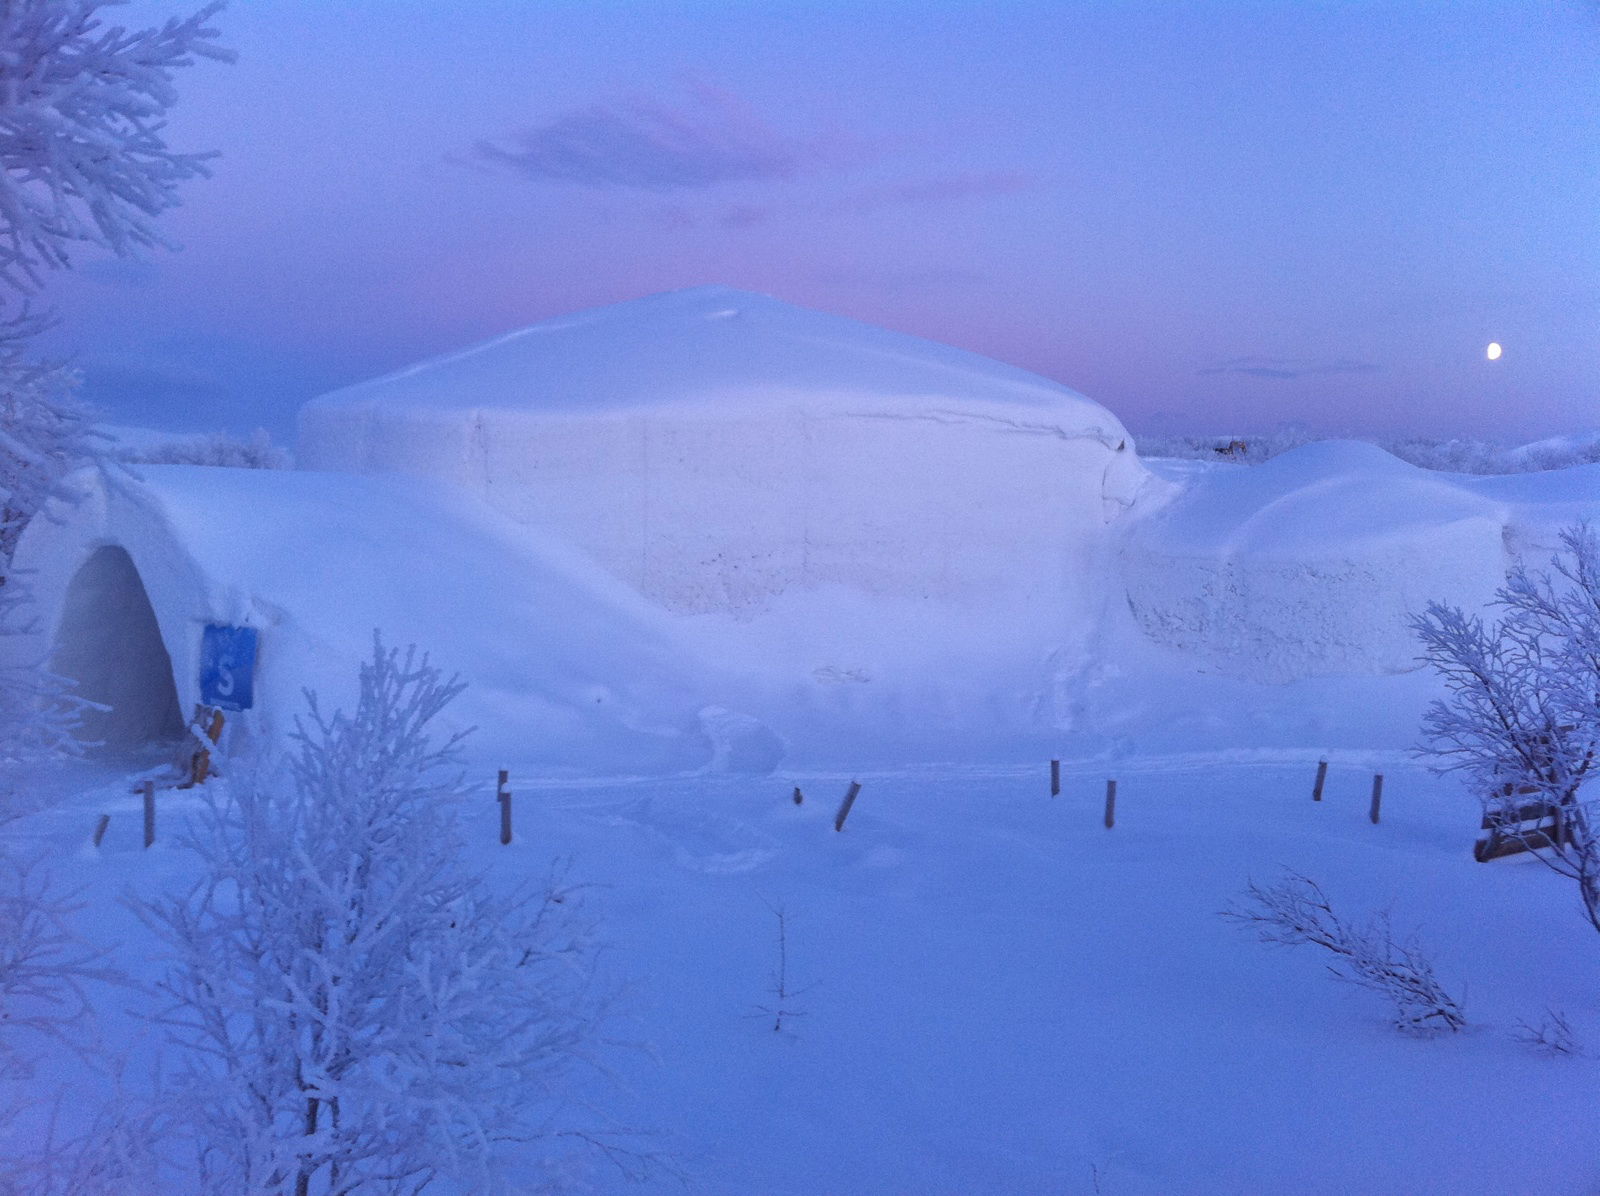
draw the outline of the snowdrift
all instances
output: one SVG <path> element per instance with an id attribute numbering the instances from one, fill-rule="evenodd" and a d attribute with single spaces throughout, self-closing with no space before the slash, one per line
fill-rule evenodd
<path id="1" fill-rule="evenodd" d="M 36 520 L 23 539 L 16 564 L 31 580 L 39 615 L 36 634 L 5 645 L 21 657 L 53 652 L 57 668 L 80 681 L 85 694 L 119 707 L 96 728 L 113 743 L 134 743 L 176 730 L 197 701 L 202 631 L 207 624 L 255 627 L 260 636 L 255 709 L 234 719 L 239 734 L 281 735 L 304 705 L 301 689 L 316 689 L 327 708 L 352 702 L 358 663 L 370 655 L 375 628 L 394 646 L 416 643 L 470 685 L 453 710 L 457 727 L 480 725 L 475 749 L 588 773 L 665 773 L 717 764 L 771 767 L 780 752 L 775 739 L 748 721 L 714 710 L 702 721 L 707 671 L 683 654 L 661 614 L 561 546 L 549 544 L 451 488 L 405 480 L 167 465 L 83 478 L 83 497 Z"/>

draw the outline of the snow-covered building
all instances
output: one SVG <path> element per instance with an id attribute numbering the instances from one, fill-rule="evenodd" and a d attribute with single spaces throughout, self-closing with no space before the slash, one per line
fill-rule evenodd
<path id="1" fill-rule="evenodd" d="M 1417 668 L 1419 647 L 1409 622 L 1433 600 L 1473 609 L 1487 606 L 1513 566 L 1545 567 L 1561 527 L 1600 514 L 1600 465 L 1503 476 L 1470 476 L 1431 471 L 1403 462 L 1373 444 L 1326 440 L 1299 447 L 1259 465 L 1217 465 L 1191 472 L 1166 503 L 1154 502 L 1133 522 L 1120 569 L 1134 617 L 1144 632 L 1199 668 L 1270 683 L 1337 674 L 1400 674 Z"/>
<path id="2" fill-rule="evenodd" d="M 1466 478 L 1416 469 L 1367 444 L 1313 443 L 1259 466 L 1140 461 L 1122 425 L 1105 409 L 1061 385 L 970 353 L 719 286 L 671 293 L 567 316 L 310 401 L 301 413 L 300 471 L 150 466 L 86 477 L 82 501 L 58 504 L 27 531 L 16 558 L 39 600 L 35 635 L 0 637 L 0 660 L 47 655 L 92 698 L 114 707 L 92 730 L 113 744 L 173 736 L 219 676 L 218 646 L 246 642 L 253 698 L 229 726 L 285 729 L 311 687 L 333 704 L 349 695 L 376 628 L 393 644 L 417 643 L 470 684 L 456 713 L 499 758 L 592 772 L 771 767 L 778 760 L 947 759 L 998 748 L 1112 750 L 1156 686 L 1181 705 L 1198 672 L 1256 683 L 1403 672 L 1416 665 L 1408 618 L 1433 598 L 1479 608 L 1518 560 L 1540 563 L 1559 525 L 1600 513 L 1600 465 L 1508 478 Z"/>
<path id="3" fill-rule="evenodd" d="M 726 287 L 705 287 L 659 295 L 562 317 L 315 399 L 302 411 L 298 452 L 303 468 L 433 476 L 462 485 L 514 519 L 574 544 L 619 579 L 670 611 L 754 615 L 780 594 L 831 587 L 899 599 L 1027 606 L 1047 621 L 1080 607 L 1094 545 L 1147 479 L 1119 422 L 1105 408 L 1054 382 L 968 352 Z"/>

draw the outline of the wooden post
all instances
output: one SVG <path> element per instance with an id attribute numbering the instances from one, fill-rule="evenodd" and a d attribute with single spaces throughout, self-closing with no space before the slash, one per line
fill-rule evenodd
<path id="1" fill-rule="evenodd" d="M 1107 781 L 1105 803 L 1104 824 L 1107 829 L 1113 829 L 1115 822 L 1115 807 L 1117 788 L 1117 781 L 1113 779 Z"/>
<path id="2" fill-rule="evenodd" d="M 1312 796 L 1314 802 L 1322 801 L 1325 780 L 1329 763 L 1325 760 L 1319 760 Z"/>
<path id="3" fill-rule="evenodd" d="M 793 790 L 792 800 L 794 805 L 799 806 L 804 802 L 802 791 L 797 785 Z"/>
<path id="4" fill-rule="evenodd" d="M 143 786 L 144 846 L 147 850 L 155 842 L 155 833 L 156 815 L 154 794 L 155 790 L 154 781 L 146 779 Z"/>
<path id="5" fill-rule="evenodd" d="M 836 832 L 842 830 L 847 817 L 859 793 L 861 786 L 859 782 L 853 780 L 836 816 L 835 823 Z"/>
<path id="6" fill-rule="evenodd" d="M 224 715 L 221 710 L 197 704 L 192 726 L 202 746 L 191 752 L 188 777 L 177 787 L 187 789 L 204 783 L 211 774 L 212 748 L 204 746 L 207 742 L 214 748 L 219 742 L 224 723 Z"/>
<path id="7" fill-rule="evenodd" d="M 512 841 L 512 796 L 507 787 L 509 775 L 507 770 L 498 770 L 497 799 L 500 805 L 500 841 L 502 845 L 509 845 Z"/>
<path id="8" fill-rule="evenodd" d="M 96 848 L 100 847 L 108 826 L 110 816 L 102 813 L 97 822 L 93 837 L 93 844 Z"/>
<path id="9" fill-rule="evenodd" d="M 1371 801 L 1369 814 L 1370 820 L 1373 824 L 1378 824 L 1380 820 L 1380 815 L 1383 785 L 1383 774 L 1375 773 L 1373 781 Z"/>
<path id="10" fill-rule="evenodd" d="M 1061 790 L 1060 781 L 1060 763 L 1059 759 L 1052 759 L 1050 763 L 1050 774 L 1051 778 L 1050 787 L 1051 797 L 1059 796 Z"/>

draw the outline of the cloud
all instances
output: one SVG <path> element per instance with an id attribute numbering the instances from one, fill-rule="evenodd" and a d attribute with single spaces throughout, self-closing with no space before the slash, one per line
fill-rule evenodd
<path id="1" fill-rule="evenodd" d="M 1197 371 L 1202 375 L 1229 374 L 1277 380 L 1289 380 L 1315 376 L 1377 372 L 1381 367 L 1375 364 L 1347 359 L 1303 359 L 1260 357 L 1241 357 Z"/>
<path id="2" fill-rule="evenodd" d="M 483 140 L 474 147 L 475 160 L 539 182 L 660 192 L 700 190 L 732 182 L 790 179 L 805 166 L 806 148 L 771 128 L 729 92 L 705 85 L 696 85 L 685 101 L 675 106 L 641 98 L 593 105 L 566 113 L 549 122 L 519 133 L 509 148 Z"/>
<path id="3" fill-rule="evenodd" d="M 1035 189 L 1041 184 L 1038 178 L 1024 171 L 1005 170 L 985 172 L 965 172 L 893 183 L 861 191 L 850 197 L 843 204 L 846 210 L 863 213 L 899 206 L 949 203 L 974 198 L 1013 194 Z"/>

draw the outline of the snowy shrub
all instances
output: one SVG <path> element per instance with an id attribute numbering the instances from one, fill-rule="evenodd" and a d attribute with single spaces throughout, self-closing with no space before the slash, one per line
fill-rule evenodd
<path id="1" fill-rule="evenodd" d="M 453 807 L 464 792 L 456 767 L 457 739 L 436 741 L 432 722 L 463 688 L 410 650 L 401 654 L 375 643 L 354 713 L 324 714 L 313 696 L 284 767 L 236 771 L 224 793 L 212 793 L 190 843 L 205 865 L 205 876 L 189 893 L 136 907 L 175 959 L 160 987 L 172 1000 L 162 1022 L 186 1058 L 178 1107 L 192 1115 L 201 1189 L 214 1193 L 410 1193 L 447 1174 L 480 1191 L 517 1145 L 549 1137 L 563 1087 L 597 1014 L 587 987 L 590 948 L 570 890 L 557 878 L 538 890 L 499 895 L 465 865 Z"/>
<path id="2" fill-rule="evenodd" d="M 27 1042 L 49 1037 L 66 1042 L 69 1033 L 82 1025 L 90 1009 L 84 986 L 90 981 L 113 979 L 113 973 L 99 966 L 99 954 L 86 946 L 70 926 L 78 906 L 53 887 L 40 865 L 7 853 L 0 853 L 0 1019 L 6 1030 L 0 1041 L 0 1077 L 28 1074 Z"/>
<path id="3" fill-rule="evenodd" d="M 27 782 L 27 771 L 44 760 L 79 755 L 84 747 L 77 735 L 84 713 L 102 707 L 74 695 L 71 681 L 57 676 L 38 663 L 0 666 L 0 825 L 23 812 L 16 791 Z M 30 599 L 24 578 L 14 575 L 0 580 L 0 637 L 20 634 L 29 627 L 25 620 Z"/>
<path id="4" fill-rule="evenodd" d="M 1416 942 L 1396 939 L 1386 913 L 1377 915 L 1363 925 L 1348 924 L 1334 912 L 1323 890 L 1312 879 L 1290 872 L 1276 884 L 1264 887 L 1251 882 L 1246 892 L 1247 904 L 1224 912 L 1223 917 L 1250 925 L 1265 943 L 1290 946 L 1315 945 L 1336 957 L 1329 969 L 1336 978 L 1377 993 L 1391 1003 L 1395 1027 L 1409 1032 L 1458 1031 L 1466 1024 L 1460 1005 L 1439 984 L 1430 961 Z"/>
<path id="5" fill-rule="evenodd" d="M 1543 1018 L 1536 1024 L 1520 1020 L 1512 1035 L 1515 1039 L 1538 1053 L 1554 1057 L 1561 1056 L 1582 1056 L 1584 1052 L 1565 1014 L 1557 1010 L 1548 1010 Z"/>
<path id="6" fill-rule="evenodd" d="M 1586 920 L 1600 932 L 1600 810 L 1583 793 L 1600 751 L 1600 539 L 1588 525 L 1566 529 L 1550 572 L 1515 569 L 1495 597 L 1502 616 L 1494 623 L 1435 602 L 1411 623 L 1423 646 L 1422 659 L 1442 677 L 1449 696 L 1433 703 L 1424 718 L 1422 755 L 1432 758 L 1436 772 L 1461 772 L 1478 794 L 1489 821 L 1504 838 L 1519 838 L 1541 862 L 1575 881 Z M 1547 833 L 1519 819 L 1520 810 L 1531 803 L 1549 807 L 1561 821 L 1560 833 Z"/>
<path id="7" fill-rule="evenodd" d="M 1222 461 L 1246 464 L 1258 464 L 1289 450 L 1318 439 L 1307 431 L 1291 428 L 1270 433 L 1232 436 L 1210 436 L 1178 435 L 1137 438 L 1136 447 L 1142 457 Z"/>
<path id="8" fill-rule="evenodd" d="M 200 436 L 176 437 L 137 448 L 121 448 L 114 453 L 118 460 L 130 464 L 175 464 L 257 469 L 288 469 L 291 463 L 288 451 L 274 444 L 265 429 L 257 429 L 249 438 L 243 439 L 223 433 Z"/>
<path id="9" fill-rule="evenodd" d="M 1399 459 L 1422 468 L 1445 472 L 1486 475 L 1544 471 L 1600 462 L 1600 433 L 1588 433 L 1512 447 L 1481 441 L 1458 439 L 1441 441 L 1418 437 L 1370 441 Z M 1257 465 L 1285 452 L 1327 437 L 1314 436 L 1307 429 L 1290 427 L 1269 433 L 1222 436 L 1177 436 L 1139 437 L 1136 448 L 1143 457 L 1222 461 Z"/>

